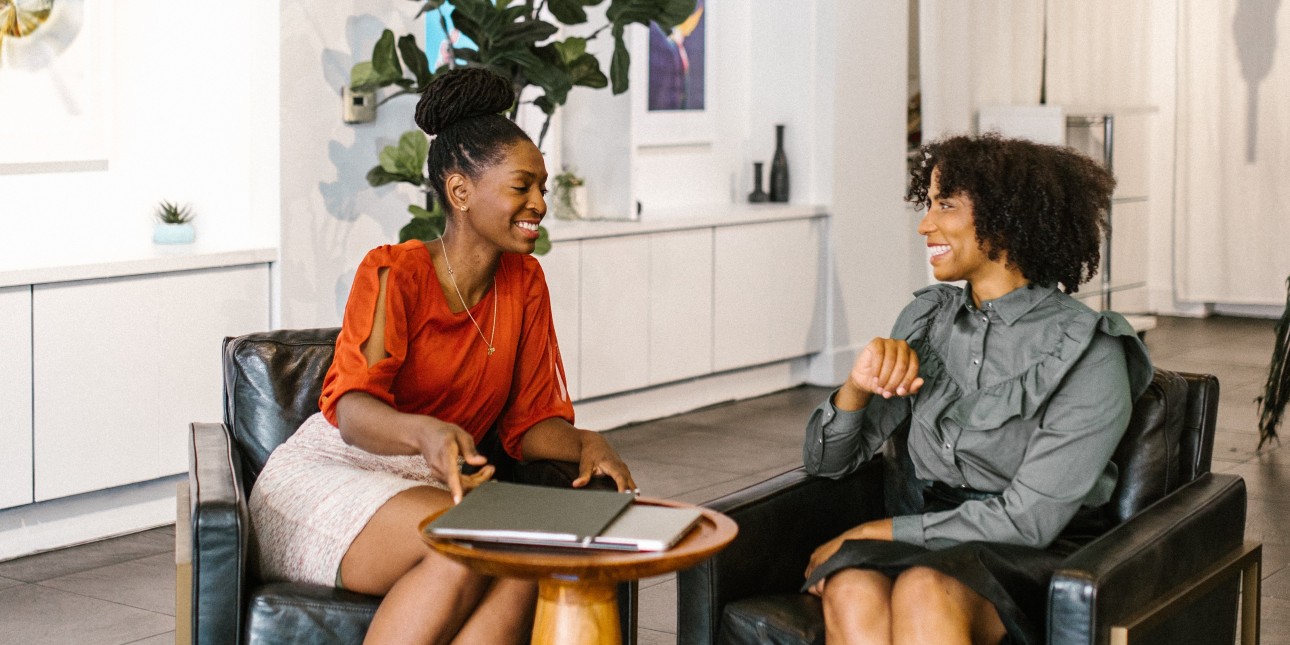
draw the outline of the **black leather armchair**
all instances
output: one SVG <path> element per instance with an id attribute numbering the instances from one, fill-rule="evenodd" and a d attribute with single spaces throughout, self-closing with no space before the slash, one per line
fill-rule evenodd
<path id="1" fill-rule="evenodd" d="M 1232 643 L 1237 617 L 1238 574 L 1245 574 L 1244 632 L 1257 632 L 1260 546 L 1244 543 L 1246 500 L 1244 481 L 1237 476 L 1209 473 L 1220 385 L 1214 377 L 1157 370 L 1149 390 L 1135 405 L 1129 430 L 1114 456 L 1122 476 L 1107 509 L 1118 524 L 1110 532 L 1070 556 L 1056 573 L 1049 589 L 1049 644 L 1110 644 L 1112 631 L 1119 630 L 1134 643 Z M 678 574 L 678 641 L 683 644 L 738 643 L 789 644 L 825 642 L 820 600 L 799 592 L 808 558 L 816 547 L 854 525 L 899 512 L 908 493 L 886 485 L 906 463 L 902 437 L 894 437 L 881 455 L 839 481 L 807 476 L 800 468 L 706 504 L 736 520 L 740 534 L 725 550 L 696 567 Z"/>
<path id="2" fill-rule="evenodd" d="M 315 413 L 324 375 L 331 364 L 338 329 L 272 331 L 225 339 L 223 348 L 225 423 L 195 423 L 191 425 L 188 522 L 191 529 L 191 629 L 193 642 L 199 645 L 228 645 L 238 643 L 361 643 L 380 599 L 334 588 L 292 583 L 265 583 L 256 575 L 247 505 L 249 492 L 272 450 L 288 438 L 307 417 Z M 486 438 L 478 447 L 497 468 L 497 477 L 534 484 L 567 485 L 576 477 L 577 464 L 554 462 L 516 463 L 503 452 L 495 438 Z M 625 583 L 619 586 L 619 614 L 625 642 L 635 643 L 636 583 Z M 612 481 L 599 480 L 599 486 L 613 486 Z"/>

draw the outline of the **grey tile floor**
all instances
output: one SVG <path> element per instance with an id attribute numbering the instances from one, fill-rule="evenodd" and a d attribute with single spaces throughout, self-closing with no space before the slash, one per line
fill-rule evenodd
<path id="1" fill-rule="evenodd" d="M 173 526 L 0 563 L 0 641 L 27 644 L 158 644 L 174 642 L 174 599 Z M 1253 400 L 1261 391 L 1273 342 L 1273 321 L 1216 317 L 1202 320 L 1163 317 L 1146 337 L 1156 363 L 1165 368 L 1214 373 L 1222 385 L 1214 470 L 1244 476 L 1250 493 L 1247 534 L 1264 542 L 1262 641 L 1265 645 L 1290 645 L 1290 519 L 1290 451 L 1276 446 L 1257 451 L 1257 417 Z M 673 417 L 616 429 L 606 435 L 629 463 L 646 494 L 701 503 L 768 478 L 800 464 L 799 441 L 805 417 L 828 390 L 805 386 L 749 400 L 716 406 Z M 650 645 L 675 644 L 675 576 L 665 576 L 641 581 L 639 644 Z"/>

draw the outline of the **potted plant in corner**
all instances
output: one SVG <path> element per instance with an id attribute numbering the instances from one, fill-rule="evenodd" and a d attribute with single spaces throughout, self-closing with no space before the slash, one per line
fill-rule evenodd
<path id="1" fill-rule="evenodd" d="M 566 169 L 554 177 L 554 204 L 553 213 L 558 219 L 567 220 L 580 220 L 586 216 L 587 190 L 584 179 L 571 170 Z"/>
<path id="2" fill-rule="evenodd" d="M 163 200 L 157 207 L 154 213 L 157 221 L 154 227 L 153 242 L 159 244 L 183 244 L 192 243 L 195 238 L 195 230 L 191 223 L 195 216 L 189 205 L 181 205 Z"/>

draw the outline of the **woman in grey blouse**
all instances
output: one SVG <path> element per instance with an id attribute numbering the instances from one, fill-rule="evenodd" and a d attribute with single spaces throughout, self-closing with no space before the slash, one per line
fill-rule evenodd
<path id="1" fill-rule="evenodd" d="M 1151 362 L 1130 325 L 1118 313 L 1094 311 L 1068 295 L 1096 272 L 1114 179 L 1096 163 L 1068 149 L 990 136 L 952 138 L 922 147 L 922 165 L 914 170 L 907 200 L 928 210 L 917 228 L 926 239 L 936 279 L 966 282 L 962 288 L 941 283 L 921 290 L 896 320 L 890 338 L 875 338 L 858 355 L 846 382 L 812 413 L 802 454 L 808 473 L 830 477 L 846 475 L 874 455 L 892 434 L 908 426 L 908 454 L 914 479 L 907 487 L 919 493 L 910 513 L 861 524 L 819 547 L 808 565 L 806 589 L 823 598 L 828 642 L 999 643 L 1005 636 L 1018 643 L 1043 643 L 1046 585 L 1059 558 L 1104 530 L 1099 513 L 1115 486 L 1118 472 L 1110 459 L 1129 422 L 1132 403 L 1152 379 Z"/>

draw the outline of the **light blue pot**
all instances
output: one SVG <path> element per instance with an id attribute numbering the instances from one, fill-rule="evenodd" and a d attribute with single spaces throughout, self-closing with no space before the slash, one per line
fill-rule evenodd
<path id="1" fill-rule="evenodd" d="M 168 224 L 159 222 L 155 224 L 153 239 L 154 243 L 161 244 L 185 244 L 192 243 L 195 239 L 195 230 L 191 223 L 175 224 Z"/>

